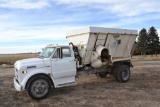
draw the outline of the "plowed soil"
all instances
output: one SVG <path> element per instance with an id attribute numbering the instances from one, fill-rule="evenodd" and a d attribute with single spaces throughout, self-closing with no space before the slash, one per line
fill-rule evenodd
<path id="1" fill-rule="evenodd" d="M 131 76 L 130 80 L 126 83 L 118 83 L 114 77 L 109 75 L 105 78 L 101 78 L 94 75 L 80 76 L 82 77 L 77 78 L 77 82 L 78 84 L 76 86 L 60 88 L 58 89 L 52 89 L 52 90 L 48 97 L 42 100 L 38 101 L 34 100 L 28 96 L 26 91 L 20 92 L 20 93 L 15 90 L 13 84 L 13 79 L 14 75 L 13 68 L 0 68 L 0 107 L 159 107 L 160 105 L 160 61 L 133 61 L 134 66 L 131 70 Z"/>

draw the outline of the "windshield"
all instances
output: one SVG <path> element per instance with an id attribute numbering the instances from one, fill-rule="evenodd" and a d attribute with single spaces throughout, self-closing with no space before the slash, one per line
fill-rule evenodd
<path id="1" fill-rule="evenodd" d="M 44 58 L 49 58 L 52 54 L 55 49 L 55 47 L 46 47 L 42 52 L 39 57 Z"/>

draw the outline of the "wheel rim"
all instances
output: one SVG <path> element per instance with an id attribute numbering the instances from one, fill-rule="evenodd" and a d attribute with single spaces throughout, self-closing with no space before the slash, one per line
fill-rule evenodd
<path id="1" fill-rule="evenodd" d="M 128 69 L 124 69 L 122 72 L 122 79 L 124 80 L 128 80 L 129 76 L 129 70 Z"/>
<path id="2" fill-rule="evenodd" d="M 41 97 L 45 96 L 48 92 L 49 91 L 49 87 L 48 83 L 44 80 L 40 79 L 42 80 L 38 80 L 34 81 L 31 87 L 31 91 L 33 95 L 37 97 Z"/>
<path id="3" fill-rule="evenodd" d="M 34 87 L 34 91 L 38 94 L 42 94 L 44 91 L 46 87 L 44 83 L 42 82 L 37 82 Z"/>

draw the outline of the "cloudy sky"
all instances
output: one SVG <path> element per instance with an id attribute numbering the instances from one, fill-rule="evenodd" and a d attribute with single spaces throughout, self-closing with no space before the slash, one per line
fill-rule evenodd
<path id="1" fill-rule="evenodd" d="M 152 0 L 148 1 L 144 0 L 0 0 L 0 53 L 12 53 L 31 52 L 40 51 L 42 47 L 46 46 L 48 44 L 67 44 L 66 38 L 66 33 L 74 29 L 81 28 L 88 26 L 95 26 L 116 28 L 135 29 L 140 30 L 143 28 L 149 29 L 149 27 L 154 26 L 158 31 L 160 36 L 160 0 Z"/>

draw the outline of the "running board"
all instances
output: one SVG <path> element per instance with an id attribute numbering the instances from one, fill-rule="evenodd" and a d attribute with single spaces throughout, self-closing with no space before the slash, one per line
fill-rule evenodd
<path id="1" fill-rule="evenodd" d="M 59 85 L 56 87 L 60 88 L 58 87 L 63 87 L 76 85 L 78 84 L 76 82 L 72 82 L 70 83 L 58 84 Z"/>

